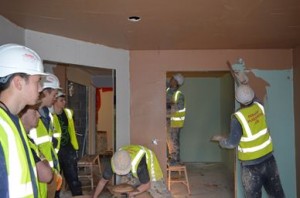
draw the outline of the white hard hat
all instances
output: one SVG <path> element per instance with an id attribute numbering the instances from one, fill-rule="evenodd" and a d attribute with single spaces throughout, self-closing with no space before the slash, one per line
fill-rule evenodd
<path id="1" fill-rule="evenodd" d="M 41 85 L 42 89 L 51 88 L 53 89 L 57 89 L 61 90 L 62 88 L 60 86 L 59 80 L 54 74 L 48 73 L 48 75 L 43 77 L 41 80 Z"/>
<path id="2" fill-rule="evenodd" d="M 131 169 L 131 158 L 128 152 L 124 150 L 118 150 L 113 156 L 111 161 L 112 165 L 114 168 L 115 173 L 119 175 L 125 175 L 129 173 Z"/>
<path id="3" fill-rule="evenodd" d="M 38 54 L 34 51 L 24 46 L 16 44 L 6 44 L 1 46 L 0 47 L 0 77 L 4 77 L 15 73 L 25 73 L 29 75 L 45 75 L 42 61 Z"/>
<path id="4" fill-rule="evenodd" d="M 173 78 L 177 81 L 178 85 L 182 86 L 180 85 L 182 85 L 184 81 L 184 77 L 179 73 L 174 75 L 173 74 Z"/>
<path id="5" fill-rule="evenodd" d="M 61 97 L 65 97 L 66 95 L 62 90 L 58 90 L 56 97 L 56 98 Z"/>
<path id="6" fill-rule="evenodd" d="M 246 85 L 241 85 L 236 89 L 235 96 L 236 100 L 240 103 L 246 105 L 250 104 L 253 101 L 254 97 L 254 92 L 250 86 Z"/>

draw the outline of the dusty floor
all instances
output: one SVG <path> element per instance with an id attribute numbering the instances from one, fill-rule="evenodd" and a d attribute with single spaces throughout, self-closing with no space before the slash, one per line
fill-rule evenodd
<path id="1" fill-rule="evenodd" d="M 190 197 L 187 193 L 186 187 L 179 183 L 171 185 L 171 192 L 174 197 L 175 198 L 193 197 L 194 198 L 234 198 L 233 189 L 233 185 L 232 181 L 230 181 L 228 173 L 223 165 L 219 163 L 195 163 L 191 164 L 186 164 L 190 185 L 191 193 Z"/>
<path id="2" fill-rule="evenodd" d="M 186 165 L 189 179 L 191 194 L 192 195 L 188 195 L 188 192 L 186 186 L 180 183 L 176 183 L 172 184 L 171 188 L 171 192 L 174 198 L 183 198 L 187 197 L 198 198 L 234 198 L 233 189 L 233 184 L 226 170 L 222 164 L 218 163 L 191 163 Z M 61 194 L 61 198 L 70 198 L 71 196 L 70 191 L 62 191 Z M 107 190 L 100 195 L 100 198 L 107 198 L 112 196 Z M 88 195 L 92 193 L 90 189 L 84 189 L 84 194 Z"/>

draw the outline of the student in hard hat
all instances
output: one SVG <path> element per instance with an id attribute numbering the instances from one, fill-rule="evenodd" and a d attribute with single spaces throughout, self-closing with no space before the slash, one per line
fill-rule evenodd
<path id="1" fill-rule="evenodd" d="M 0 197 L 20 197 L 35 198 L 39 196 L 39 191 L 36 168 L 35 161 L 28 142 L 26 132 L 18 116 L 21 110 L 27 105 L 33 105 L 37 102 L 41 88 L 40 85 L 40 79 L 42 75 L 45 75 L 42 60 L 36 52 L 24 46 L 15 44 L 6 44 L 1 46 L 0 47 L 0 163 L 0 173 L 1 177 L 0 182 Z"/>
<path id="2" fill-rule="evenodd" d="M 35 143 L 38 147 L 41 152 L 49 162 L 50 165 L 54 172 L 57 177 L 52 183 L 47 186 L 48 197 L 52 197 L 56 196 L 59 197 L 59 192 L 55 192 L 59 190 L 55 188 L 58 186 L 56 182 L 61 183 L 60 169 L 58 157 L 56 152 L 54 148 L 57 143 L 55 138 L 53 138 L 53 134 L 58 133 L 59 128 L 55 128 L 53 124 L 52 115 L 49 109 L 53 104 L 55 100 L 57 93 L 60 88 L 60 84 L 58 78 L 53 74 L 50 73 L 41 80 L 42 91 L 40 97 L 41 102 L 38 110 L 41 116 L 38 123 L 37 127 L 31 130 L 29 135 L 33 139 Z"/>
<path id="3" fill-rule="evenodd" d="M 53 111 L 54 125 L 60 125 L 56 128 L 62 128 L 60 135 L 56 137 L 58 141 L 58 145 L 57 147 L 58 151 L 58 155 L 61 169 L 64 175 L 64 177 L 70 189 L 73 196 L 83 195 L 82 194 L 81 182 L 79 181 L 78 174 L 77 161 L 78 157 L 77 156 L 77 151 L 79 150 L 78 139 L 77 141 L 75 126 L 73 118 L 73 111 L 70 109 L 65 107 L 66 105 L 66 95 L 61 91 L 63 90 L 58 90 L 58 95 L 57 93 L 56 99 L 53 105 Z"/>
<path id="4" fill-rule="evenodd" d="M 242 106 L 232 115 L 230 132 L 229 137 L 226 138 L 220 135 L 214 136 L 211 140 L 218 141 L 220 146 L 223 148 L 231 149 L 236 148 L 238 149 L 238 158 L 241 162 L 242 178 L 242 185 L 243 183 L 245 197 L 262 197 L 262 186 L 270 197 L 283 198 L 285 197 L 281 183 L 276 161 L 273 154 L 273 146 L 266 119 L 265 111 L 263 106 L 255 97 L 254 91 L 252 89 L 249 85 L 241 85 L 236 89 L 235 98 L 240 104 Z"/>
<path id="5" fill-rule="evenodd" d="M 166 91 L 167 111 L 167 133 L 168 159 L 168 165 L 175 165 L 180 164 L 180 132 L 184 124 L 186 107 L 185 104 L 185 98 L 183 93 L 178 89 L 182 86 L 184 81 L 184 77 L 179 73 L 172 76 L 169 82 L 169 85 Z"/>
<path id="6" fill-rule="evenodd" d="M 47 197 L 47 187 L 46 183 L 50 182 L 53 178 L 53 171 L 48 162 L 41 153 L 38 148 L 30 137 L 28 137 L 28 141 L 33 155 L 36 162 L 36 166 L 39 184 L 39 197 L 44 198 L 42 197 Z M 21 120 L 25 130 L 28 134 L 31 129 L 36 127 L 38 123 L 40 115 L 38 111 L 38 105 L 27 105 L 19 114 L 19 116 Z"/>
<path id="7" fill-rule="evenodd" d="M 168 198 L 172 197 L 170 193 L 167 189 L 163 178 L 163 174 L 158 161 L 154 152 L 147 148 L 143 146 L 139 145 L 127 145 L 121 147 L 112 157 L 111 162 L 104 168 L 103 176 L 99 182 L 96 188 L 94 193 L 93 198 L 97 198 L 102 191 L 104 187 L 112 177 L 114 172 L 118 175 L 126 175 L 128 178 L 133 177 L 128 182 L 137 184 L 136 190 L 128 193 L 128 197 L 133 197 L 144 192 L 148 191 L 152 197 L 157 198 Z"/>

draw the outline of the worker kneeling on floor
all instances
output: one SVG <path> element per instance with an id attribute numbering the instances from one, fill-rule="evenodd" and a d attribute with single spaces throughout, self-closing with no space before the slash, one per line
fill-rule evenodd
<path id="1" fill-rule="evenodd" d="M 111 161 L 104 169 L 103 176 L 99 182 L 94 193 L 93 198 L 97 198 L 102 191 L 104 187 L 112 177 L 114 173 L 118 175 L 122 176 L 121 183 L 130 184 L 133 188 L 128 190 L 126 193 L 129 197 L 133 197 L 140 194 L 148 191 L 152 197 L 159 198 L 168 198 L 172 197 L 166 186 L 164 181 L 163 174 L 158 161 L 154 152 L 147 148 L 143 146 L 139 145 L 127 145 L 120 148 L 112 157 Z"/>

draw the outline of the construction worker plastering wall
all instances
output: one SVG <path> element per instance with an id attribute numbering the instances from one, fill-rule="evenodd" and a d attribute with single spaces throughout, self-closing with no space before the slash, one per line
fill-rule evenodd
<path id="1" fill-rule="evenodd" d="M 167 136 L 168 158 L 168 165 L 177 165 L 181 163 L 180 156 L 180 132 L 184 125 L 186 111 L 185 98 L 183 93 L 178 89 L 183 85 L 184 81 L 184 77 L 179 73 L 172 76 L 169 82 L 169 85 L 166 91 L 166 98 L 167 106 L 166 104 L 167 117 L 166 115 L 167 121 Z"/>
<path id="2" fill-rule="evenodd" d="M 241 166 L 241 174 L 245 197 L 249 198 L 258 197 L 258 198 L 262 196 L 262 188 L 263 186 L 269 196 L 269 197 L 284 198 L 285 196 L 281 183 L 279 174 L 275 158 L 273 154 L 273 145 L 266 119 L 265 110 L 261 102 L 256 98 L 254 90 L 248 85 L 248 79 L 244 70 L 233 70 L 232 75 L 236 81 L 237 87 L 235 91 L 235 99 L 241 106 L 236 112 L 232 114 L 230 128 L 230 133 L 228 137 L 221 135 L 216 135 L 212 137 L 211 141 L 217 141 L 221 148 L 230 149 L 238 148 L 238 156 Z"/>

